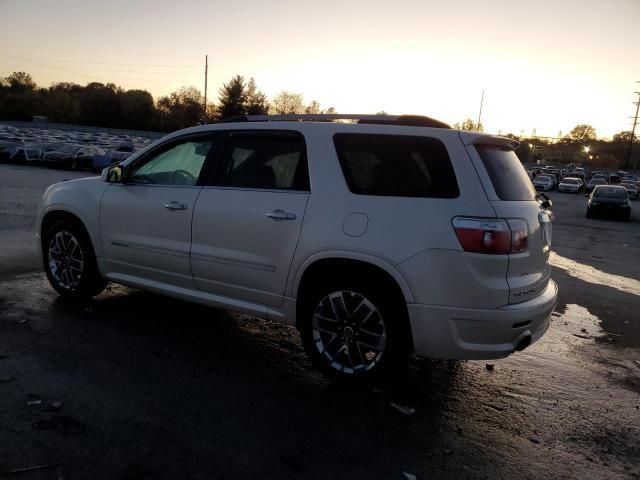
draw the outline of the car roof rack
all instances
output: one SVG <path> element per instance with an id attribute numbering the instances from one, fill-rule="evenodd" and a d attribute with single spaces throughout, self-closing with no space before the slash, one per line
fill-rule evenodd
<path id="1" fill-rule="evenodd" d="M 359 124 L 369 124 L 411 126 L 451 129 L 451 127 L 445 123 L 425 116 L 415 115 L 381 115 L 359 114 L 286 114 L 282 115 L 242 115 L 230 117 L 219 122 L 220 123 L 251 122 L 288 121 L 305 121 L 330 122 L 340 120 L 351 120 L 355 121 Z"/>

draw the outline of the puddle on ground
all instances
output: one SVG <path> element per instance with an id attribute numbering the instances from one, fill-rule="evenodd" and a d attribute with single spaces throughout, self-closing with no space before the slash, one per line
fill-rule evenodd
<path id="1" fill-rule="evenodd" d="M 562 269 L 569 275 L 589 283 L 611 287 L 629 293 L 640 296 L 640 281 L 635 279 L 621 276 L 604 272 L 591 266 L 582 264 L 568 258 L 561 256 L 554 252 L 551 252 L 550 259 L 550 263 L 554 266 Z"/>
<path id="2" fill-rule="evenodd" d="M 603 337 L 608 334 L 601 328 L 601 319 L 590 313 L 588 309 L 576 304 L 568 304 L 563 314 L 556 313 L 555 311 L 552 318 L 556 321 L 560 330 L 570 333 L 574 337 L 587 339 Z"/>

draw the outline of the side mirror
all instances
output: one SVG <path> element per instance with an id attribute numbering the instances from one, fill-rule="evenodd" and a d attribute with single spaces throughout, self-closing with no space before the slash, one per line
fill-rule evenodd
<path id="1" fill-rule="evenodd" d="M 116 166 L 111 166 L 104 169 L 102 171 L 101 177 L 103 181 L 110 183 L 122 183 L 123 179 L 123 167 L 119 165 L 114 165 Z"/>
<path id="2" fill-rule="evenodd" d="M 589 197 L 591 195 L 587 193 L 586 192 L 584 196 L 587 197 Z"/>

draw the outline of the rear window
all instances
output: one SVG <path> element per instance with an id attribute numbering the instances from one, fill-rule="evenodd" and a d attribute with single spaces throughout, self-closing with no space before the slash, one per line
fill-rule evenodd
<path id="1" fill-rule="evenodd" d="M 515 153 L 511 150 L 489 145 L 477 145 L 476 148 L 493 184 L 495 192 L 500 199 L 506 201 L 522 201 L 535 200 L 536 195 L 536 191 L 524 168 Z"/>
<path id="2" fill-rule="evenodd" d="M 595 191 L 594 196 L 598 197 L 615 198 L 627 198 L 627 194 L 626 190 L 622 187 L 616 188 L 617 187 L 599 186 Z"/>
<path id="3" fill-rule="evenodd" d="M 579 184 L 579 180 L 570 178 L 568 179 L 563 180 L 563 183 L 572 184 Z"/>
<path id="4" fill-rule="evenodd" d="M 446 198 L 454 198 L 459 196 L 459 189 L 451 161 L 443 143 L 433 138 L 411 136 L 367 134 L 335 134 L 334 142 L 344 176 L 352 193 L 367 195 L 413 197 Z"/>

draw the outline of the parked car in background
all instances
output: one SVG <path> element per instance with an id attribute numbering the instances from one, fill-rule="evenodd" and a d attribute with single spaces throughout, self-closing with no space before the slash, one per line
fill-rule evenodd
<path id="1" fill-rule="evenodd" d="M 613 185 L 614 184 L 618 184 L 621 182 L 622 176 L 616 173 L 612 174 L 610 174 L 608 178 L 608 182 Z"/>
<path id="2" fill-rule="evenodd" d="M 0 142 L 0 161 L 9 161 L 15 152 L 17 148 L 21 148 L 22 144 L 21 142 L 9 141 Z"/>
<path id="3" fill-rule="evenodd" d="M 583 190 L 584 185 L 581 179 L 573 177 L 568 177 L 561 180 L 558 186 L 558 192 L 578 193 Z"/>
<path id="4" fill-rule="evenodd" d="M 634 183 L 629 181 L 627 182 L 621 182 L 620 185 L 626 189 L 630 199 L 632 199 L 637 200 L 639 195 L 639 187 Z"/>
<path id="5" fill-rule="evenodd" d="M 551 176 L 544 174 L 546 175 L 539 175 L 533 180 L 533 184 L 536 190 L 549 191 L 554 190 L 554 181 Z"/>
<path id="6" fill-rule="evenodd" d="M 44 153 L 42 160 L 45 165 L 55 168 L 62 168 L 72 170 L 77 170 L 91 167 L 91 163 L 94 156 L 105 152 L 97 147 L 85 145 L 71 144 L 61 144 L 54 149 Z"/>
<path id="7" fill-rule="evenodd" d="M 581 179 L 583 183 L 585 183 L 586 177 L 584 170 L 582 170 L 574 169 L 569 175 L 570 177 L 577 178 Z"/>
<path id="8" fill-rule="evenodd" d="M 91 163 L 91 169 L 96 172 L 101 172 L 104 168 L 121 163 L 134 153 L 135 148 L 132 142 L 123 142 L 114 150 L 110 150 L 94 156 Z"/>
<path id="9" fill-rule="evenodd" d="M 10 158 L 10 162 L 16 162 L 20 163 L 27 162 L 35 162 L 40 161 L 43 155 L 44 151 L 44 145 L 25 145 L 19 146 L 15 148 L 13 153 Z"/>
<path id="10" fill-rule="evenodd" d="M 626 189 L 619 185 L 598 185 L 588 197 L 586 217 L 589 218 L 599 217 L 620 218 L 626 221 L 630 220 L 631 207 L 629 197 Z"/>
<path id="11" fill-rule="evenodd" d="M 588 184 L 585 188 L 585 193 L 590 193 L 594 190 L 596 186 L 601 185 L 607 185 L 608 183 L 606 179 L 602 178 L 593 178 Z"/>

